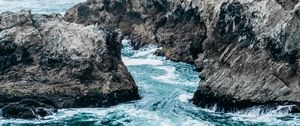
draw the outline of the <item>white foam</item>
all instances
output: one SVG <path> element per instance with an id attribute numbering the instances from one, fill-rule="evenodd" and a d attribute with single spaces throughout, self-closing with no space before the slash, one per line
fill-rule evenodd
<path id="1" fill-rule="evenodd" d="M 192 118 L 188 117 L 183 117 L 179 119 L 175 122 L 169 119 L 171 118 L 164 116 L 163 115 L 156 112 L 151 111 L 147 110 L 137 109 L 133 108 L 135 109 L 127 109 L 126 112 L 127 113 L 131 116 L 134 117 L 145 119 L 148 121 L 152 122 L 151 123 L 150 125 L 169 126 L 174 126 L 178 125 L 185 126 L 207 126 L 212 125 L 212 124 L 206 121 L 202 120 L 196 120 Z"/>
<path id="2" fill-rule="evenodd" d="M 149 125 L 153 125 L 156 126 L 154 125 L 167 126 L 172 126 L 172 122 L 169 118 L 161 116 L 159 113 L 152 111 L 140 109 L 133 108 L 131 109 L 126 109 L 128 110 L 124 111 L 132 117 L 134 117 L 149 121 L 150 122 L 145 122 L 146 124 L 148 123 L 152 123 Z"/>
<path id="3" fill-rule="evenodd" d="M 193 95 L 191 94 L 183 94 L 178 97 L 179 101 L 183 102 L 188 103 L 191 98 L 192 100 Z"/>
<path id="4" fill-rule="evenodd" d="M 129 44 L 131 41 L 132 40 L 124 39 L 120 42 L 124 45 L 129 45 Z"/>
<path id="5" fill-rule="evenodd" d="M 201 121 L 193 119 L 194 118 L 186 117 L 188 118 L 183 121 L 182 122 L 181 126 L 215 126 L 209 122 L 202 120 Z"/>
<path id="6" fill-rule="evenodd" d="M 283 124 L 286 125 L 293 125 L 298 122 L 294 120 L 281 120 L 277 118 L 284 117 L 289 117 L 294 116 L 289 113 L 289 112 L 292 106 L 294 105 L 286 105 L 284 106 L 279 106 L 275 109 L 270 109 L 263 113 L 261 111 L 266 108 L 257 107 L 253 107 L 249 109 L 231 114 L 229 114 L 233 116 L 232 119 L 234 120 L 241 121 L 256 122 L 260 122 L 267 123 L 270 125 L 274 124 L 275 125 Z"/>
<path id="7" fill-rule="evenodd" d="M 175 73 L 176 69 L 175 67 L 165 66 L 160 66 L 158 67 L 154 67 L 162 70 L 163 70 L 167 73 L 161 76 L 155 77 L 152 78 L 159 80 L 165 81 L 166 82 L 170 82 L 168 81 L 176 79 L 177 75 Z"/>
<path id="8" fill-rule="evenodd" d="M 203 108 L 201 108 L 201 110 L 212 114 L 213 113 L 217 112 L 218 105 L 216 104 L 213 105 L 215 106 L 208 106 L 208 105 Z"/>
<path id="9" fill-rule="evenodd" d="M 243 116 L 248 116 L 246 117 L 252 116 L 250 117 L 263 116 L 284 116 L 288 114 L 289 114 L 289 113 L 294 105 L 285 105 L 283 106 L 278 106 L 276 109 L 272 108 L 261 108 L 260 106 L 256 106 L 249 108 L 248 109 L 239 111 L 234 114 L 237 114 Z"/>
<path id="10" fill-rule="evenodd" d="M 155 66 L 158 65 L 162 65 L 163 63 L 162 61 L 154 59 L 140 59 L 128 58 L 124 57 L 123 60 L 124 64 L 127 66 L 143 65 L 151 65 Z"/>
<path id="11" fill-rule="evenodd" d="M 151 76 L 152 78 L 166 83 L 171 84 L 190 86 L 195 86 L 196 83 L 195 82 L 181 81 L 180 80 L 179 75 L 176 74 L 175 71 L 176 73 L 176 69 L 175 67 L 165 66 L 157 66 L 159 67 L 155 67 L 155 68 L 163 70 L 166 72 L 164 75 L 158 76 Z"/>
<path id="12" fill-rule="evenodd" d="M 136 54 L 132 57 L 141 57 L 146 56 L 153 55 L 154 52 L 159 49 L 157 46 L 153 45 L 149 45 L 148 47 L 144 48 L 142 48 L 136 52 Z"/>

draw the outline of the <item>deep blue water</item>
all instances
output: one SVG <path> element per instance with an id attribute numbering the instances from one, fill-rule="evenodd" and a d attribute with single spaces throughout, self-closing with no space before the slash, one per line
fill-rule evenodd
<path id="1" fill-rule="evenodd" d="M 188 64 L 169 61 L 162 57 L 153 56 L 153 53 L 158 47 L 151 45 L 136 51 L 132 50 L 127 41 L 123 41 L 124 47 L 122 51 L 123 62 L 124 61 L 139 87 L 142 98 L 141 100 L 120 104 L 109 108 L 95 108 L 67 109 L 59 110 L 58 114 L 37 120 L 12 120 L 0 119 L 0 125 L 73 125 L 94 125 L 137 126 L 198 126 L 221 125 L 280 125 L 285 126 L 296 125 L 300 125 L 300 115 L 294 114 L 287 114 L 288 106 L 284 106 L 280 107 L 276 110 L 270 110 L 265 113 L 260 113 L 260 107 L 249 108 L 248 110 L 232 113 L 225 113 L 215 112 L 213 108 L 200 108 L 195 106 L 189 102 L 197 87 L 199 80 L 198 73 L 194 71 L 194 67 Z M 29 9 L 33 9 L 33 13 L 62 13 L 75 4 L 85 0 L 0 0 L 0 11 L 16 11 L 22 8 Z"/>

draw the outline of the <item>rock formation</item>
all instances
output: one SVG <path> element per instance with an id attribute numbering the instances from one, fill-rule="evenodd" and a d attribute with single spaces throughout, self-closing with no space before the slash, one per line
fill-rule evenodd
<path id="1" fill-rule="evenodd" d="M 191 7 L 185 3 L 177 3 L 173 1 L 161 0 L 88 0 L 87 2 L 78 4 L 65 13 L 65 20 L 87 25 L 96 24 L 110 30 L 120 29 L 124 32 L 124 36 L 131 36 L 133 41 L 132 44 L 136 49 L 146 44 L 153 43 L 160 44 L 164 49 L 158 51 L 157 54 L 166 56 L 168 58 L 175 61 L 182 61 L 190 63 L 193 63 L 196 58 L 198 53 L 202 52 L 202 42 L 206 37 L 206 29 L 204 23 L 200 18 L 200 14 L 197 8 Z"/>
<path id="2" fill-rule="evenodd" d="M 212 12 L 204 12 L 212 15 L 212 20 L 205 23 L 208 30 L 207 33 L 208 38 L 202 44 L 204 52 L 198 56 L 196 65 L 204 68 L 200 75 L 204 78 L 194 96 L 193 101 L 196 105 L 203 106 L 211 105 L 216 103 L 226 111 L 248 107 L 255 105 L 277 105 L 294 104 L 299 106 L 300 100 L 300 72 L 299 68 L 300 64 L 299 56 L 300 43 L 298 40 L 300 22 L 298 13 L 300 9 L 296 1 L 287 1 L 265 0 L 260 1 L 250 0 L 244 1 L 225 1 L 221 2 L 205 1 L 199 4 L 208 7 L 216 6 Z M 294 107 L 291 112 L 299 112 L 298 107 Z"/>
<path id="3" fill-rule="evenodd" d="M 138 89 L 132 77 L 123 63 L 121 59 L 121 51 L 120 34 L 102 29 L 95 25 L 85 26 L 64 21 L 61 15 L 55 14 L 49 15 L 31 14 L 30 11 L 15 12 L 5 12 L 0 15 L 0 108 L 2 108 L 2 115 L 6 118 L 33 118 L 42 117 L 50 114 L 60 108 L 93 107 L 102 107 L 114 105 L 121 102 L 138 99 Z"/>
<path id="4" fill-rule="evenodd" d="M 97 24 L 109 29 L 121 29 L 126 35 L 130 35 L 133 40 L 133 46 L 137 48 L 148 43 L 156 43 L 164 48 L 157 51 L 157 55 L 162 55 L 174 61 L 183 61 L 189 63 L 194 63 L 201 74 L 201 81 L 193 99 L 194 104 L 204 107 L 208 105 L 213 105 L 217 103 L 220 108 L 226 111 L 248 107 L 255 105 L 260 105 L 297 104 L 291 112 L 299 112 L 300 94 L 300 56 L 299 52 L 300 46 L 299 38 L 300 8 L 299 0 L 186 0 L 88 0 L 87 2 L 79 4 L 68 11 L 65 16 L 65 20 L 88 25 L 93 24 Z"/>

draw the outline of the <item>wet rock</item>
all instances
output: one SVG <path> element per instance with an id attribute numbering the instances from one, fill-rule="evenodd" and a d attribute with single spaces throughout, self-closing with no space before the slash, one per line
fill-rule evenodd
<path id="1" fill-rule="evenodd" d="M 57 106 L 53 106 L 43 103 L 40 101 L 35 100 L 31 99 L 24 99 L 19 102 L 11 103 L 7 105 L 1 109 L 2 116 L 5 118 L 15 118 L 30 119 L 39 118 L 51 115 L 52 114 L 55 112 L 57 112 Z"/>
<path id="2" fill-rule="evenodd" d="M 300 113 L 300 105 L 295 105 L 297 106 L 292 107 L 291 111 L 290 109 L 291 113 Z"/>
<path id="3" fill-rule="evenodd" d="M 300 101 L 299 97 L 299 70 L 297 67 L 299 63 L 299 42 L 295 40 L 298 33 L 296 32 L 299 27 L 295 26 L 300 21 L 294 14 L 297 9 L 291 10 L 287 10 L 287 6 L 283 5 L 277 1 L 267 0 L 261 1 L 232 1 L 213 3 L 220 5 L 219 8 L 215 8 L 214 19 L 206 23 L 209 30 L 207 34 L 208 38 L 203 43 L 203 48 L 204 62 L 194 62 L 199 66 L 204 66 L 201 75 L 206 77 L 205 81 L 200 82 L 198 89 L 195 94 L 193 99 L 193 103 L 202 107 L 211 106 L 217 104 L 220 110 L 231 111 L 242 109 L 256 105 L 285 105 L 294 104 L 298 106 Z M 294 108 L 291 112 L 296 112 Z"/>
<path id="4" fill-rule="evenodd" d="M 139 1 L 135 0 L 127 1 L 105 0 L 89 0 L 70 9 L 65 16 L 66 20 L 87 25 L 92 24 L 96 24 L 115 29 L 120 29 L 130 35 L 133 40 L 132 46 L 136 49 L 150 43 L 155 43 L 163 47 L 155 53 L 175 61 L 183 61 L 188 63 L 195 64 L 197 69 L 200 73 L 201 81 L 193 99 L 194 104 L 203 107 L 217 103 L 219 107 L 231 111 L 233 106 L 239 109 L 255 105 L 278 104 L 298 104 L 300 101 L 299 96 L 300 91 L 299 84 L 300 76 L 299 72 L 300 56 L 299 52 L 300 46 L 299 41 L 299 18 L 300 13 L 298 4 L 298 0 L 289 0 L 285 1 L 281 0 L 201 0 L 182 0 L 178 1 L 164 0 Z M 108 10 L 102 9 L 94 10 L 99 6 L 105 5 L 111 6 L 116 2 L 121 2 L 122 6 L 115 9 L 120 9 L 122 13 L 112 16 L 114 13 Z M 85 13 L 93 18 L 85 20 L 78 13 Z M 88 11 L 84 11 L 80 10 L 80 6 L 87 6 Z M 136 16 L 127 16 L 133 12 Z M 104 21 L 100 19 L 106 17 Z M 134 19 L 134 23 L 129 21 Z"/>
<path id="5" fill-rule="evenodd" d="M 195 7 L 190 6 L 187 2 L 178 2 L 166 0 L 153 0 L 143 1 L 135 0 L 131 1 L 121 0 L 88 0 L 87 2 L 81 3 L 70 9 L 68 11 L 65 15 L 65 20 L 87 25 L 92 24 L 97 24 L 107 29 L 121 29 L 125 34 L 123 35 L 130 35 L 133 40 L 131 45 L 136 49 L 150 43 L 155 43 L 164 48 L 161 53 L 168 58 L 175 61 L 182 61 L 192 63 L 197 57 L 198 53 L 202 52 L 202 41 L 204 41 L 206 37 L 206 30 L 205 25 L 200 18 L 200 11 Z M 105 9 L 98 9 L 106 5 Z M 114 7 L 116 3 L 121 6 Z M 110 10 L 114 10 L 120 13 L 116 13 Z M 81 13 L 83 13 L 88 16 L 82 16 Z M 88 9 L 81 9 L 86 8 Z"/>
<path id="6" fill-rule="evenodd" d="M 131 100 L 139 99 L 138 90 L 132 77 L 123 63 L 121 59 L 121 38 L 119 32 L 111 32 L 94 25 L 86 26 L 81 25 L 64 21 L 61 15 L 57 14 L 48 15 L 32 14 L 28 11 L 23 11 L 19 12 L 3 12 L 0 16 L 0 106 L 3 116 L 9 118 L 32 118 L 48 115 L 48 108 L 52 111 L 60 108 L 89 107 L 100 107 L 113 105 Z M 88 96 L 94 96 L 93 99 Z"/>

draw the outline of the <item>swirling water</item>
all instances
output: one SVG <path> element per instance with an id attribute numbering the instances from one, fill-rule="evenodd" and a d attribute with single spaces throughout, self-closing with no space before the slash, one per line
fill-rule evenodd
<path id="1" fill-rule="evenodd" d="M 154 45 L 150 45 L 139 50 L 133 50 L 129 45 L 129 41 L 123 40 L 124 47 L 122 51 L 122 57 L 124 62 L 133 76 L 140 90 L 141 100 L 134 101 L 117 105 L 107 108 L 93 108 L 71 109 L 62 109 L 56 114 L 42 119 L 34 120 L 26 120 L 0 119 L 0 125 L 81 125 L 93 125 L 140 126 L 138 125 L 147 126 L 194 126 L 225 125 L 281 125 L 285 126 L 296 125 L 300 125 L 300 114 L 287 114 L 289 106 L 281 106 L 274 110 L 270 110 L 262 112 L 260 107 L 255 107 L 245 110 L 233 113 L 214 112 L 214 108 L 199 108 L 190 103 L 191 98 L 197 87 L 199 80 L 198 73 L 194 71 L 194 67 L 188 64 L 169 61 L 162 57 L 153 56 L 153 52 L 158 48 Z M 29 9 L 33 9 L 33 13 L 62 13 L 70 7 L 77 3 L 86 0 L 0 0 L 0 11 L 16 11 L 22 8 Z"/>

